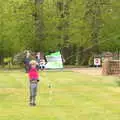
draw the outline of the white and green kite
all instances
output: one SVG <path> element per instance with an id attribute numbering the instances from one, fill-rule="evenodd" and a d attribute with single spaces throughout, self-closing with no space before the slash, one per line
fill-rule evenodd
<path id="1" fill-rule="evenodd" d="M 60 52 L 55 52 L 57 53 L 51 53 L 51 54 L 46 56 L 46 58 L 48 62 L 46 65 L 46 68 L 51 69 L 59 69 L 63 68 L 63 66 L 62 57 Z"/>

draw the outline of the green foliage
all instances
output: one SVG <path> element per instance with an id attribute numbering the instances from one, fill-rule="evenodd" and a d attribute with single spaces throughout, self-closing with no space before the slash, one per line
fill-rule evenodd
<path id="1" fill-rule="evenodd" d="M 29 41 L 33 39 L 32 21 L 31 12 L 32 14 L 30 7 L 30 3 L 21 1 L 17 1 L 8 0 L 4 1 L 0 1 L 0 27 L 1 25 L 0 34 L 0 45 L 1 45 L 0 49 L 0 53 L 4 56 L 8 56 L 13 55 L 18 52 L 25 49 L 28 45 Z"/>
<path id="2" fill-rule="evenodd" d="M 106 6 L 108 7 L 104 7 L 104 13 L 102 17 L 103 17 L 104 21 L 103 27 L 101 33 L 101 41 L 105 41 L 103 42 L 105 43 L 101 44 L 101 50 L 105 50 L 104 51 L 108 50 L 113 52 L 117 50 L 118 49 L 120 49 L 120 23 L 119 25 L 120 19 L 119 12 L 120 10 L 119 5 L 120 7 L 120 3 L 116 1 L 113 1 Z"/>
<path id="3" fill-rule="evenodd" d="M 119 25 L 120 18 L 119 14 L 120 10 L 120 4 L 117 0 L 112 1 L 106 0 L 41 0 L 36 0 L 38 1 L 32 0 L 1 0 L 0 3 L 0 54 L 2 58 L 12 56 L 19 52 L 29 49 L 33 51 L 40 51 L 47 52 L 51 51 L 62 50 L 64 55 L 66 53 L 65 48 L 69 49 L 69 55 L 76 54 L 69 60 L 72 64 L 73 59 L 77 59 L 74 61 L 79 61 L 84 53 L 82 52 L 85 49 L 90 47 L 89 51 L 90 53 L 85 54 L 86 56 L 82 59 L 88 59 L 90 55 L 88 55 L 92 52 L 96 53 L 106 51 L 115 51 L 120 48 L 120 23 Z"/>
<path id="4" fill-rule="evenodd" d="M 9 63 L 13 60 L 12 59 L 11 57 L 6 57 L 8 58 L 4 58 L 4 63 Z"/>

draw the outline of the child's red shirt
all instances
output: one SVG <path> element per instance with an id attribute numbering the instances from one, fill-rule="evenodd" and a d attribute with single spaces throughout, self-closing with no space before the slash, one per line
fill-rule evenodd
<path id="1" fill-rule="evenodd" d="M 29 71 L 28 76 L 29 74 L 29 79 L 32 80 L 38 80 L 39 79 L 39 75 L 37 69 L 35 68 L 31 68 Z"/>

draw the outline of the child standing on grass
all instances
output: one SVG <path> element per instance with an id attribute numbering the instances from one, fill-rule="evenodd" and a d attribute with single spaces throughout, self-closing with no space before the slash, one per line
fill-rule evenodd
<path id="1" fill-rule="evenodd" d="M 28 73 L 30 82 L 30 105 L 32 106 L 36 106 L 35 100 L 36 102 L 37 88 L 39 80 L 39 76 L 36 66 L 37 66 L 37 62 L 33 60 L 30 62 L 30 68 Z"/>

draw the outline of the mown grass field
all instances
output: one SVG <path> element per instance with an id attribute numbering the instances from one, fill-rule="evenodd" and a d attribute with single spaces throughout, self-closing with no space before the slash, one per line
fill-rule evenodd
<path id="1" fill-rule="evenodd" d="M 47 72 L 45 71 L 40 73 L 41 75 L 41 82 L 40 82 L 38 90 L 37 105 L 36 107 L 30 107 L 28 101 L 28 96 L 29 94 L 27 74 L 26 74 L 22 71 L 2 71 L 1 69 L 0 74 L 0 120 L 120 120 L 120 88 L 117 82 L 119 79 L 115 77 L 95 76 L 72 72 L 62 71 L 54 72 L 56 71 Z M 52 83 L 52 88 L 48 88 L 48 83 Z"/>

